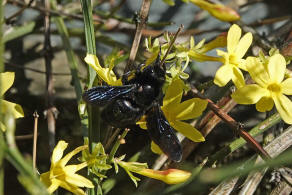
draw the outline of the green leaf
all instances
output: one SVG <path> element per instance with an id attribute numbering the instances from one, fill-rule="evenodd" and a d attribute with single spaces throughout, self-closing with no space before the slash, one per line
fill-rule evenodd
<path id="1" fill-rule="evenodd" d="M 30 33 L 34 30 L 35 24 L 35 22 L 30 22 L 26 24 L 25 24 L 22 26 L 12 27 L 5 31 L 4 34 L 3 39 L 3 43 L 5 43 L 9 41 L 20 37 Z"/>

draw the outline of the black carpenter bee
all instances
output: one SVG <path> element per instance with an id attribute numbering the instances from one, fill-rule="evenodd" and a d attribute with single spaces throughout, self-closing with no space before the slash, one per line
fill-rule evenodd
<path id="1" fill-rule="evenodd" d="M 175 161 L 180 161 L 182 157 L 182 151 L 180 143 L 172 128 L 166 119 L 160 107 L 163 98 L 162 87 L 165 82 L 165 70 L 166 72 L 165 63 L 161 64 L 159 55 L 156 61 L 153 65 L 148 66 L 142 70 L 143 64 L 141 64 L 135 72 L 133 77 L 129 77 L 130 73 L 123 75 L 122 80 L 123 86 L 102 86 L 94 87 L 84 92 L 83 97 L 85 102 L 105 107 L 101 115 L 105 122 L 112 126 L 121 128 L 136 124 L 137 121 L 144 115 L 146 115 L 147 128 L 149 133 L 150 138 L 154 141 L 169 158 Z"/>

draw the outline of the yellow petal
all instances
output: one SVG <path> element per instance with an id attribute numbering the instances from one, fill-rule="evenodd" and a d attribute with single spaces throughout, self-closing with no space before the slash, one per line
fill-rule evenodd
<path id="1" fill-rule="evenodd" d="M 147 130 L 147 123 L 145 122 L 141 122 L 139 121 L 135 124 L 139 125 L 141 129 Z"/>
<path id="2" fill-rule="evenodd" d="M 60 164 L 61 166 L 65 166 L 70 159 L 75 155 L 81 151 L 89 147 L 87 146 L 89 145 L 82 145 L 84 146 L 80 146 L 75 149 L 64 156 L 64 158 L 60 160 Z"/>
<path id="3" fill-rule="evenodd" d="M 279 83 L 283 81 L 285 74 L 286 66 L 286 62 L 284 57 L 280 54 L 276 54 L 271 57 L 270 57 L 268 65 L 268 70 L 270 77 L 270 79 L 274 82 Z"/>
<path id="4" fill-rule="evenodd" d="M 268 84 L 269 80 L 270 80 L 269 75 L 264 65 L 258 58 L 254 57 L 248 57 L 246 61 L 247 61 L 246 64 L 247 70 L 249 73 L 252 79 L 261 86 L 264 87 Z"/>
<path id="5" fill-rule="evenodd" d="M 263 96 L 269 96 L 269 91 L 263 88 L 256 84 L 250 84 L 252 85 L 247 85 L 243 87 L 236 90 L 231 96 L 237 103 L 242 104 L 254 104 L 260 100 Z"/>
<path id="6" fill-rule="evenodd" d="M 223 64 L 229 64 L 229 57 L 228 53 L 227 53 L 224 51 L 220 50 L 216 50 L 216 52 L 218 56 L 222 56 L 221 61 Z"/>
<path id="7" fill-rule="evenodd" d="M 238 68 L 234 66 L 233 69 L 233 73 L 232 80 L 234 84 L 238 89 L 244 86 L 245 84 L 244 78 L 242 73 L 239 68 Z"/>
<path id="8" fill-rule="evenodd" d="M 147 130 L 146 115 L 143 115 L 138 122 L 135 123 L 141 127 L 139 128 L 145 129 L 143 130 Z"/>
<path id="9" fill-rule="evenodd" d="M 292 78 L 289 78 L 287 79 L 281 83 L 282 87 L 282 92 L 287 95 L 292 95 Z"/>
<path id="10" fill-rule="evenodd" d="M 105 68 L 101 67 L 101 66 L 98 59 L 95 55 L 91 54 L 87 54 L 87 55 L 84 59 L 86 63 L 90 65 L 97 73 L 100 78 L 108 84 L 111 85 L 122 85 L 121 80 L 117 80 L 115 75 L 113 71 L 111 69 L 107 68 Z"/>
<path id="11" fill-rule="evenodd" d="M 176 105 L 180 103 L 183 91 L 183 81 L 182 81 L 179 79 L 175 79 L 168 87 L 165 95 L 163 99 L 163 108 L 168 109 L 168 107 L 173 107 L 173 105 Z"/>
<path id="12" fill-rule="evenodd" d="M 87 166 L 87 162 L 82 162 L 84 163 L 76 164 L 68 165 L 63 168 L 63 171 L 67 174 L 75 174 L 75 172 L 79 171 L 81 169 L 86 167 Z"/>
<path id="13" fill-rule="evenodd" d="M 193 98 L 179 104 L 176 108 L 174 113 L 170 113 L 176 116 L 175 118 L 178 120 L 185 120 L 192 119 L 196 118 L 201 115 L 204 110 L 206 109 L 208 102 L 205 100 L 204 100 L 197 98 Z"/>
<path id="14" fill-rule="evenodd" d="M 227 39 L 227 49 L 228 53 L 233 53 L 235 50 L 237 46 L 241 36 L 241 30 L 239 26 L 235 24 L 233 24 L 230 28 L 228 32 Z"/>
<path id="15" fill-rule="evenodd" d="M 189 124 L 184 122 L 178 121 L 173 121 L 175 122 L 171 123 L 172 127 L 177 130 L 177 131 L 181 133 L 186 137 L 194 142 L 201 142 L 205 141 L 205 139 L 201 133 L 199 131 Z"/>
<path id="16" fill-rule="evenodd" d="M 236 48 L 235 53 L 238 59 L 241 59 L 245 54 L 249 48 L 252 42 L 253 36 L 252 38 L 252 34 L 249 32 L 245 34 L 240 40 Z"/>
<path id="17" fill-rule="evenodd" d="M 273 99 L 275 103 L 275 105 L 282 119 L 288 124 L 292 124 L 292 103 L 290 99 L 284 95 L 282 94 L 278 94 L 277 96 L 273 96 Z"/>
<path id="18" fill-rule="evenodd" d="M 240 59 L 236 60 L 238 61 L 237 66 L 239 68 L 242 70 L 247 71 L 246 64 L 247 63 L 246 60 L 242 59 Z"/>
<path id="19" fill-rule="evenodd" d="M 66 175 L 66 179 L 65 180 L 69 183 L 76 186 L 81 187 L 94 188 L 94 186 L 92 182 L 86 178 L 80 175 L 76 174 L 71 174 L 73 175 Z"/>
<path id="20" fill-rule="evenodd" d="M 55 164 L 56 163 L 62 158 L 64 150 L 67 148 L 68 144 L 69 143 L 64 142 L 66 141 L 60 140 L 57 145 L 54 149 L 53 151 L 51 160 L 52 164 Z"/>
<path id="21" fill-rule="evenodd" d="M 222 35 L 222 34 L 218 36 L 215 39 L 204 45 L 203 46 L 199 51 L 203 53 L 207 52 L 215 48 L 219 48 L 222 47 L 220 48 L 226 47 L 227 43 L 227 38 L 226 34 Z"/>
<path id="22" fill-rule="evenodd" d="M 2 100 L 2 106 L 1 104 L 2 108 L 2 113 L 4 113 L 9 112 L 13 114 L 14 118 L 20 118 L 24 117 L 24 113 L 22 107 L 19 105 L 15 103 L 10 102 L 5 100 Z"/>
<path id="23" fill-rule="evenodd" d="M 159 146 L 152 141 L 151 142 L 151 151 L 156 154 L 160 154 L 158 155 L 162 154 L 163 154 L 163 153 Z"/>
<path id="24" fill-rule="evenodd" d="M 52 179 L 51 185 L 47 188 L 48 191 L 51 195 L 56 189 L 57 191 L 58 186 L 59 187 L 61 183 L 61 181 L 57 179 Z"/>
<path id="25" fill-rule="evenodd" d="M 45 183 L 45 186 L 49 187 L 51 184 L 50 176 L 50 172 L 48 171 L 49 172 L 42 173 L 40 176 L 40 180 L 44 185 Z"/>
<path id="26" fill-rule="evenodd" d="M 214 83 L 220 87 L 222 87 L 226 85 L 232 78 L 233 77 L 233 73 L 232 66 L 228 65 L 222 65 L 217 71 L 214 79 Z"/>
<path id="27" fill-rule="evenodd" d="M 86 195 L 84 191 L 76 186 L 74 185 L 72 185 L 64 181 L 61 181 L 60 186 L 61 187 L 71 192 L 76 195 Z"/>
<path id="28" fill-rule="evenodd" d="M 256 109 L 260 112 L 264 112 L 272 110 L 273 106 L 274 106 L 274 102 L 272 98 L 270 97 L 262 97 L 256 104 Z"/>
<path id="29" fill-rule="evenodd" d="M 221 61 L 221 59 L 217 57 L 209 56 L 204 54 L 202 51 L 202 54 L 200 50 L 200 52 L 198 52 L 194 50 L 190 50 L 188 53 L 188 56 L 193 60 L 200 61 L 198 62 L 209 61 Z"/>
<path id="30" fill-rule="evenodd" d="M 13 72 L 3 72 L 5 73 L 0 73 L 0 80 L 1 78 L 0 85 L 1 83 L 0 97 L 3 96 L 3 95 L 12 85 L 14 81 L 15 75 L 15 73 Z"/>

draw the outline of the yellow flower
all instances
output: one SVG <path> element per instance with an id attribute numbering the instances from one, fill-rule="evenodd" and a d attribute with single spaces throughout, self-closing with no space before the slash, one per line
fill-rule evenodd
<path id="1" fill-rule="evenodd" d="M 91 54 L 87 54 L 87 55 L 84 60 L 88 64 L 96 71 L 99 77 L 109 85 L 116 86 L 122 85 L 121 79 L 117 80 L 116 76 L 112 70 L 113 67 L 105 68 L 101 67 L 101 66 L 98 59 L 95 55 Z"/>
<path id="2" fill-rule="evenodd" d="M 207 101 L 198 98 L 194 98 L 181 102 L 183 91 L 183 81 L 179 79 L 172 81 L 166 92 L 165 96 L 163 100 L 163 106 L 161 107 L 167 119 L 172 127 L 189 139 L 195 142 L 201 142 L 205 140 L 201 133 L 191 125 L 188 123 L 182 121 L 196 118 L 201 115 L 204 110 L 206 109 L 207 105 Z"/>
<path id="3" fill-rule="evenodd" d="M 4 100 L 3 101 L 3 96 L 6 91 L 11 87 L 14 81 L 15 76 L 14 72 L 6 72 L 4 73 L 0 73 L 0 77 L 1 81 L 0 80 L 1 85 L 0 92 L 1 108 L 1 112 L 2 114 L 5 113 L 10 112 L 13 114 L 14 118 L 19 118 L 24 117 L 24 114 L 21 106 L 17 104 Z M 3 117 L 1 117 L 0 122 L 0 129 L 3 131 L 7 130 L 6 129 L 6 127 L 3 122 Z"/>
<path id="4" fill-rule="evenodd" d="M 138 174 L 151 178 L 155 179 L 160 180 L 168 184 L 176 184 L 185 182 L 191 175 L 191 173 L 189 172 L 177 169 L 169 169 L 161 171 L 150 169 L 143 169 L 139 171 L 133 171 L 136 172 Z"/>
<path id="5" fill-rule="evenodd" d="M 51 166 L 50 171 L 41 174 L 40 178 L 43 183 L 48 187 L 47 189 L 49 193 L 53 193 L 59 186 L 75 194 L 80 195 L 85 195 L 85 192 L 81 189 L 79 187 L 93 188 L 94 186 L 91 181 L 80 175 L 76 174 L 76 172 L 83 168 L 87 166 L 87 161 L 77 165 L 66 165 L 69 160 L 75 155 L 79 152 L 89 147 L 86 145 L 78 147 L 66 155 L 62 158 L 64 150 L 67 148 L 68 144 L 64 141 L 59 141 L 57 145 L 54 149 L 51 159 Z"/>
<path id="6" fill-rule="evenodd" d="M 247 57 L 247 69 L 256 84 L 247 85 L 237 90 L 232 94 L 232 98 L 239 104 L 256 104 L 256 109 L 261 112 L 263 112 L 271 110 L 275 104 L 277 110 L 284 121 L 289 124 L 292 124 L 292 103 L 290 99 L 286 95 L 292 95 L 292 78 L 284 79 L 286 67 L 286 62 L 284 57 L 280 54 L 276 54 L 269 58 L 268 63 L 262 63 L 258 58 L 252 57 Z"/>
<path id="7" fill-rule="evenodd" d="M 191 176 L 191 173 L 189 172 L 177 169 L 169 169 L 161 171 L 150 169 L 148 169 L 148 167 L 146 163 L 131 162 L 127 162 L 120 160 L 122 159 L 115 158 L 114 162 L 123 168 L 127 173 L 135 184 L 137 187 L 137 181 L 140 181 L 140 179 L 134 176 L 131 172 L 133 172 L 144 176 L 162 181 L 168 184 L 176 184 L 184 182 Z"/>
<path id="8" fill-rule="evenodd" d="M 179 132 L 189 139 L 195 142 L 200 142 L 205 141 L 204 137 L 198 130 L 188 123 L 182 121 L 196 118 L 201 115 L 204 110 L 206 109 L 207 105 L 207 101 L 198 98 L 194 98 L 181 102 L 183 91 L 184 86 L 183 81 L 179 79 L 174 79 L 167 89 L 165 96 L 163 100 L 163 105 L 161 108 L 166 118 L 172 127 Z M 145 119 L 144 117 L 136 123 L 143 129 L 147 129 Z M 159 153 L 158 147 L 153 142 L 151 147 L 155 153 Z"/>
<path id="9" fill-rule="evenodd" d="M 246 70 L 245 61 L 245 60 L 241 58 L 244 56 L 250 46 L 252 42 L 252 35 L 250 32 L 246 33 L 241 39 L 241 30 L 239 26 L 235 24 L 233 25 L 232 25 L 228 32 L 227 39 L 227 52 L 221 51 L 222 50 L 217 50 L 217 55 L 222 56 L 222 61 L 223 65 L 220 67 L 216 73 L 214 81 L 215 84 L 221 87 L 226 85 L 230 80 L 232 80 L 236 87 L 239 88 L 243 86 L 244 86 L 244 78 L 242 73 L 240 69 L 245 70 Z"/>
<path id="10" fill-rule="evenodd" d="M 207 11 L 213 16 L 218 19 L 222 21 L 228 21 L 226 22 L 236 21 L 240 19 L 240 17 L 238 13 L 234 10 L 228 7 L 221 4 L 212 4 L 205 0 L 183 0 L 186 1 L 190 1 L 190 2 Z"/>

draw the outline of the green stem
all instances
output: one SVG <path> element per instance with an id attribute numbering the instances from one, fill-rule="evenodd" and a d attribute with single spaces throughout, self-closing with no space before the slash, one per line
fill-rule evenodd
<path id="1" fill-rule="evenodd" d="M 69 35 L 67 27 L 66 27 L 63 19 L 59 16 L 57 17 L 53 17 L 52 19 L 55 23 L 57 27 L 58 32 L 61 36 L 62 40 L 66 53 L 68 61 L 70 68 L 71 73 L 74 86 L 77 99 L 77 103 L 81 101 L 82 89 L 80 81 L 78 75 L 78 62 L 76 58 L 75 54 L 73 50 L 69 39 Z M 57 4 L 56 0 L 50 0 L 51 6 L 53 10 L 56 10 Z"/>
<path id="2" fill-rule="evenodd" d="M 3 143 L 2 144 L 1 150 L 4 150 L 6 155 L 5 156 L 10 163 L 18 170 L 20 174 L 18 178 L 19 180 L 25 188 L 29 193 L 35 192 L 35 194 L 48 194 L 46 189 L 45 187 L 41 182 L 32 167 L 31 162 L 28 162 L 23 158 L 16 145 L 14 131 L 15 133 L 15 121 L 13 115 L 10 113 L 6 113 L 5 116 L 6 134 L 5 132 L 7 144 Z"/>
<path id="3" fill-rule="evenodd" d="M 86 43 L 87 51 L 88 54 L 92 54 L 96 55 L 95 35 L 94 30 L 92 15 L 92 9 L 91 0 L 80 0 L 81 3 L 84 20 L 84 27 Z M 97 114 L 98 116 L 97 121 L 97 125 L 95 129 L 96 133 L 97 131 L 97 136 L 93 136 L 95 135 L 93 131 L 93 117 L 92 108 L 89 104 L 87 107 L 88 121 L 88 133 L 89 147 L 89 151 L 92 152 L 93 146 L 93 141 L 95 141 L 99 142 L 100 140 L 100 130 L 99 109 L 97 109 Z M 88 67 L 88 81 L 87 85 L 90 89 L 93 85 L 94 80 L 96 76 L 96 73 L 94 69 L 89 66 Z M 91 189 L 89 189 L 89 194 L 94 195 L 97 191 L 98 185 L 96 182 L 95 188 Z M 92 181 L 93 181 L 93 174 L 89 171 L 89 176 Z"/>
<path id="4" fill-rule="evenodd" d="M 125 137 L 129 131 L 129 129 L 125 129 L 121 136 L 119 136 L 119 137 L 116 141 L 110 152 L 108 160 L 108 163 L 111 163 L 121 143 L 120 141 L 125 138 Z"/>

